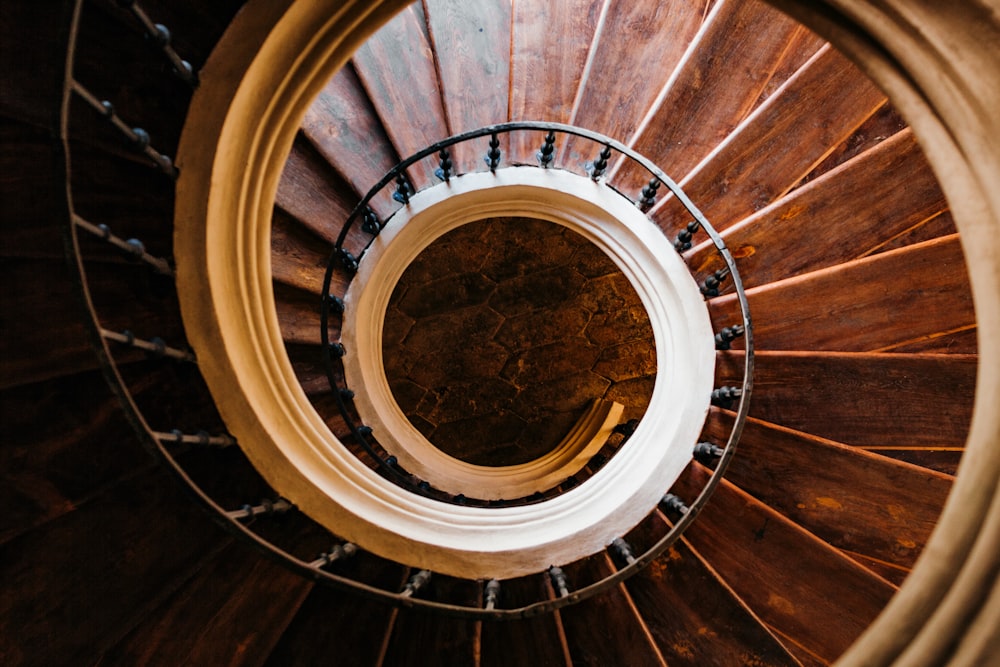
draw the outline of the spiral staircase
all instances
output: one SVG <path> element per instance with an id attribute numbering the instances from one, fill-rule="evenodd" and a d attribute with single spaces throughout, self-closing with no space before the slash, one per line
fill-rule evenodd
<path id="1" fill-rule="evenodd" d="M 337 386 L 351 370 L 330 355 L 347 291 L 380 236 L 435 188 L 457 188 L 465 177 L 542 179 L 561 170 L 640 205 L 700 284 L 712 330 L 746 323 L 745 337 L 717 341 L 713 387 L 743 387 L 749 402 L 715 401 L 690 448 L 700 441 L 720 446 L 694 460 L 615 547 L 489 584 L 450 565 L 427 577 L 427 557 L 336 531 L 250 445 L 233 397 L 247 388 L 225 384 L 226 352 L 201 328 L 208 299 L 190 267 L 192 202 L 218 185 L 205 175 L 213 116 L 228 89 L 262 66 L 253 56 L 283 43 L 289 53 L 322 30 L 305 18 L 289 27 L 284 3 L 63 2 L 56 7 L 7 2 L 2 8 L 4 265 L 2 590 L 0 593 L 0 663 L 49 664 L 507 664 L 829 665 L 881 619 L 844 658 L 857 664 L 986 664 L 1000 654 L 995 629 L 996 555 L 989 555 L 990 524 L 931 537 L 953 485 L 952 505 L 987 507 L 996 486 L 996 456 L 973 446 L 959 467 L 977 402 L 994 389 L 983 375 L 993 351 L 979 348 L 995 310 L 975 303 L 965 261 L 990 264 L 981 229 L 962 225 L 969 201 L 948 204 L 915 136 L 886 94 L 820 37 L 763 2 L 423 2 L 401 7 L 338 9 L 331 20 L 356 31 L 340 51 L 324 52 L 329 76 L 304 85 L 307 106 L 278 145 L 266 202 L 266 285 L 298 394 L 365 467 L 389 479 L 377 430 L 359 432 L 362 386 Z M 497 294 L 543 295 L 525 348 L 506 348 L 488 378 L 475 373 L 490 363 L 474 360 L 430 375 L 399 362 L 403 354 L 388 344 L 396 397 L 418 429 L 437 441 L 449 387 L 482 388 L 447 445 L 457 456 L 486 456 L 492 465 L 514 461 L 497 447 L 483 448 L 510 391 L 532 396 L 532 422 L 517 432 L 545 452 L 580 417 L 595 385 L 577 380 L 609 368 L 599 396 L 625 402 L 625 418 L 641 418 L 664 361 L 642 314 L 623 324 L 621 313 L 643 311 L 608 295 L 615 267 L 554 225 L 488 220 L 491 245 L 480 236 L 429 247 L 422 256 L 425 283 L 392 298 L 403 352 L 420 326 L 428 338 L 477 308 L 495 332 L 521 312 L 504 309 Z M 929 612 L 947 592 L 927 582 L 964 549 L 980 570 L 976 592 L 940 603 L 964 629 L 912 639 L 921 630 L 891 607 L 909 604 Z M 690 216 L 628 158 L 627 148 L 670 175 L 718 231 L 727 253 L 719 253 L 703 229 L 682 241 Z M 633 430 L 623 427 L 551 494 L 585 493 L 617 459 Z M 560 320 L 558 271 L 594 272 L 568 295 L 596 305 Z M 333 248 L 341 228 L 368 204 L 376 215 L 348 235 L 361 266 L 352 268 Z M 491 131 L 500 122 L 544 121 L 563 132 L 545 165 L 546 131 Z M 847 48 L 857 45 L 834 11 L 801 12 Z M 868 70 L 919 120 L 938 149 L 932 127 L 876 64 Z M 368 200 L 369 189 L 420 150 L 428 154 Z M 490 248 L 520 246 L 529 258 L 501 253 L 505 268 L 483 273 Z M 449 146 L 455 185 L 435 144 L 461 132 L 475 138 Z M 526 380 L 522 368 L 549 367 L 549 376 Z M 447 350 L 419 362 L 441 371 Z M 744 372 L 753 340 L 752 399 Z M 586 338 L 586 354 L 560 345 Z M 730 256 L 739 273 L 718 273 Z"/>

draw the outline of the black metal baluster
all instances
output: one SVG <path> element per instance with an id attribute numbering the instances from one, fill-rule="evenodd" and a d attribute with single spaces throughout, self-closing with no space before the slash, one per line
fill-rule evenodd
<path id="1" fill-rule="evenodd" d="M 345 311 L 346 308 L 345 303 L 342 298 L 332 294 L 327 294 L 327 302 L 330 312 L 337 315 L 342 315 Z"/>
<path id="2" fill-rule="evenodd" d="M 392 196 L 394 200 L 404 205 L 408 204 L 411 196 L 414 192 L 413 188 L 408 181 L 406 176 L 402 171 L 395 176 L 396 189 Z"/>
<path id="3" fill-rule="evenodd" d="M 359 549 L 354 543 L 346 542 L 341 545 L 336 545 L 328 552 L 321 553 L 318 558 L 310 563 L 310 567 L 319 568 L 328 566 L 338 561 L 347 559 L 355 555 Z"/>
<path id="4" fill-rule="evenodd" d="M 637 205 L 641 211 L 646 212 L 655 205 L 656 201 L 655 197 L 661 184 L 658 178 L 654 178 L 642 189 Z"/>
<path id="5" fill-rule="evenodd" d="M 228 447 L 236 444 L 236 440 L 231 436 L 226 434 L 218 436 L 211 436 L 207 431 L 200 431 L 195 434 L 185 434 L 181 431 L 177 429 L 173 429 L 169 433 L 163 432 L 153 432 L 154 437 L 163 444 L 179 444 L 197 445 L 203 447 Z"/>
<path id="6" fill-rule="evenodd" d="M 435 176 L 442 181 L 449 182 L 452 172 L 453 163 L 448 149 L 444 147 L 438 153 L 440 167 L 435 170 Z"/>
<path id="7" fill-rule="evenodd" d="M 363 214 L 361 227 L 362 231 L 376 237 L 380 233 L 382 226 L 376 214 L 370 207 L 366 207 Z"/>
<path id="8" fill-rule="evenodd" d="M 720 292 L 719 288 L 721 284 L 729 274 L 729 267 L 718 270 L 708 277 L 701 286 L 700 290 L 705 297 L 714 297 L 719 296 Z"/>
<path id="9" fill-rule="evenodd" d="M 74 92 L 96 111 L 109 120 L 112 124 L 133 146 L 137 150 L 145 155 L 166 175 L 172 179 L 176 180 L 178 172 L 170 158 L 151 147 L 149 134 L 140 127 L 131 127 L 120 118 L 115 111 L 113 104 L 109 100 L 101 101 L 77 81 L 73 81 L 72 86 Z"/>
<path id="10" fill-rule="evenodd" d="M 605 146 L 601 151 L 597 159 L 587 165 L 586 169 L 592 180 L 596 182 L 604 173 L 611 155 L 611 150 L 610 146 Z"/>
<path id="11" fill-rule="evenodd" d="M 168 28 L 164 25 L 152 22 L 135 0 L 117 0 L 119 6 L 129 10 L 140 23 L 145 31 L 146 35 L 156 43 L 172 65 L 174 73 L 183 81 L 193 87 L 198 86 L 198 81 L 191 65 L 188 61 L 181 59 L 171 45 L 172 37 Z"/>
<path id="12" fill-rule="evenodd" d="M 175 360 L 196 363 L 196 357 L 190 352 L 167 346 L 163 338 L 155 337 L 149 340 L 137 338 L 131 331 L 127 330 L 120 333 L 101 328 L 102 337 L 108 340 L 146 351 L 158 357 L 170 358 Z"/>
<path id="13" fill-rule="evenodd" d="M 487 610 L 492 610 L 497 607 L 500 590 L 500 582 L 496 579 L 490 579 L 485 586 L 484 608 Z"/>
<path id="14" fill-rule="evenodd" d="M 689 507 L 677 496 L 668 492 L 661 498 L 660 503 L 663 507 L 669 517 L 674 518 L 678 518 L 688 513 Z"/>
<path id="15" fill-rule="evenodd" d="M 567 578 L 563 570 L 557 566 L 551 566 L 548 571 L 548 574 L 558 597 L 567 597 L 569 593 Z"/>
<path id="16" fill-rule="evenodd" d="M 337 256 L 344 269 L 349 273 L 353 274 L 357 272 L 359 267 L 359 263 L 358 260 L 351 252 L 344 248 L 339 248 L 337 251 Z"/>
<path id="17" fill-rule="evenodd" d="M 613 552 L 617 555 L 619 559 L 630 565 L 637 562 L 631 547 L 621 536 L 613 540 L 610 546 Z"/>
<path id="18" fill-rule="evenodd" d="M 280 497 L 278 500 L 272 501 L 266 499 L 262 500 L 260 504 L 255 506 L 248 504 L 244 505 L 239 509 L 225 512 L 226 516 L 232 519 L 251 519 L 258 516 L 272 516 L 286 513 L 295 507 L 290 502 Z"/>
<path id="19" fill-rule="evenodd" d="M 536 154 L 536 158 L 542 168 L 549 168 L 554 158 L 555 142 L 555 134 L 553 131 L 549 131 L 546 136 L 542 145 Z"/>
<path id="20" fill-rule="evenodd" d="M 404 590 L 399 594 L 403 597 L 411 597 L 427 584 L 431 578 L 432 574 L 430 570 L 422 569 L 412 576 L 406 584 Z"/>
<path id="21" fill-rule="evenodd" d="M 675 249 L 679 252 L 683 252 L 691 248 L 693 235 L 701 229 L 701 224 L 697 221 L 693 220 L 688 223 L 685 229 L 679 233 L 673 243 Z"/>
<path id="22" fill-rule="evenodd" d="M 732 342 L 745 334 L 745 328 L 741 325 L 732 325 L 734 326 L 724 327 L 720 332 L 715 335 L 715 345 L 717 350 L 727 350 L 731 349 Z"/>
<path id="23" fill-rule="evenodd" d="M 710 442 L 704 441 L 696 444 L 693 454 L 693 458 L 704 465 L 713 466 L 724 453 L 724 449 Z"/>
<path id="24" fill-rule="evenodd" d="M 492 133 L 489 145 L 489 149 L 484 159 L 491 172 L 495 172 L 500 163 L 502 153 L 499 147 L 500 144 L 497 133 Z"/>
<path id="25" fill-rule="evenodd" d="M 74 214 L 72 218 L 75 225 L 100 238 L 126 253 L 130 256 L 149 265 L 158 273 L 170 277 L 174 277 L 174 272 L 167 260 L 162 258 L 156 257 L 147 253 L 142 242 L 135 238 L 126 240 L 113 234 L 106 224 L 95 225 Z"/>
<path id="26" fill-rule="evenodd" d="M 727 386 L 723 386 L 712 391 L 711 396 L 711 402 L 713 405 L 727 409 L 730 408 L 735 401 L 742 396 L 742 389 L 735 387 Z"/>

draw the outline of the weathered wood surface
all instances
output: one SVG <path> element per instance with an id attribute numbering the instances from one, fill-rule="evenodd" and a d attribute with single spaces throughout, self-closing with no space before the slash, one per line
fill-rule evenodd
<path id="1" fill-rule="evenodd" d="M 676 180 L 681 179 L 730 134 L 743 118 L 754 108 L 792 38 L 801 29 L 794 20 L 762 2 L 718 2 L 680 63 L 662 96 L 646 116 L 631 142 L 632 148 L 652 160 Z M 620 169 L 608 178 L 621 190 L 638 193 L 651 176 L 634 162 L 622 160 Z"/>
<path id="2" fill-rule="evenodd" d="M 811 182 L 726 230 L 722 236 L 737 260 L 745 289 L 755 287 L 803 273 L 837 265 L 870 254 L 881 245 L 942 212 L 948 205 L 911 131 L 905 130 L 850 161 Z M 693 270 L 706 275 L 723 266 L 714 246 L 708 241 L 691 251 L 686 258 Z"/>
<path id="3" fill-rule="evenodd" d="M 411 665 L 415 667 L 434 663 L 446 665 L 476 665 L 479 652 L 479 623 L 473 620 L 453 618 L 416 609 L 401 608 L 397 611 L 395 620 L 382 661 L 383 665 Z M 479 586 L 476 581 L 458 580 L 435 573 L 417 596 L 442 601 L 479 606 Z"/>
<path id="4" fill-rule="evenodd" d="M 751 415 L 769 422 L 850 445 L 874 447 L 899 445 L 928 447 L 963 446 L 971 418 L 976 376 L 976 356 L 959 355 L 775 352 L 756 352 Z M 717 378 L 720 383 L 732 383 L 742 372 L 743 354 L 736 352 L 719 352 L 717 358 Z"/>
<path id="5" fill-rule="evenodd" d="M 896 448 L 865 447 L 867 451 L 951 475 L 956 475 L 961 458 L 965 447 L 941 448 L 928 447 Z"/>
<path id="6" fill-rule="evenodd" d="M 795 187 L 800 187 L 804 184 L 815 179 L 865 151 L 870 150 L 883 141 L 907 128 L 907 124 L 897 112 L 890 102 L 886 101 L 881 107 L 838 146 Z"/>
<path id="7" fill-rule="evenodd" d="M 326 586 L 315 587 L 302 604 L 297 614 L 264 664 L 270 667 L 309 667 L 333 662 L 346 665 L 378 665 L 384 635 L 395 612 L 390 605 Z M 365 581 L 388 590 L 398 590 L 403 586 L 406 568 L 365 553 L 360 554 L 336 566 L 338 572 L 354 578 L 361 577 Z"/>
<path id="8" fill-rule="evenodd" d="M 243 666 L 262 663 L 272 650 L 313 585 L 311 581 L 264 557 L 244 543 L 234 543 L 227 547 L 160 607 L 139 621 L 136 627 L 100 661 L 100 665 L 164 665 L 191 664 Z"/>
<path id="9" fill-rule="evenodd" d="M 680 183 L 686 193 L 717 230 L 725 229 L 784 195 L 854 131 L 884 103 L 885 96 L 845 58 L 826 45 L 800 70 L 740 124 L 738 128 Z M 675 198 L 666 198 L 650 212 L 651 217 L 671 235 L 691 218 Z"/>
<path id="10" fill-rule="evenodd" d="M 874 619 L 895 591 L 895 587 L 724 479 L 697 518 L 686 531 L 685 537 L 710 566 L 759 617 L 772 628 L 822 660 L 831 661 L 838 657 Z M 694 462 L 673 487 L 672 492 L 686 499 L 695 497 L 709 477 L 708 471 Z"/>
<path id="11" fill-rule="evenodd" d="M 804 26 L 800 25 L 798 30 L 789 37 L 785 50 L 778 62 L 773 74 L 764 87 L 755 108 L 761 104 L 779 90 L 784 83 L 798 72 L 823 46 L 827 42 Z"/>
<path id="12" fill-rule="evenodd" d="M 574 101 L 604 2 L 588 0 L 571 0 L 555 3 L 544 0 L 518 0 L 513 6 L 511 46 L 509 120 L 542 120 L 566 123 L 570 121 Z M 537 164 L 536 154 L 544 139 L 544 133 L 515 133 L 510 140 L 510 160 L 516 163 Z"/>
<path id="13" fill-rule="evenodd" d="M 484 621 L 482 625 L 481 648 L 481 667 L 505 667 L 509 665 L 541 665 L 546 666 L 573 665 L 567 648 L 560 639 L 563 634 L 560 612 L 512 621 Z M 546 591 L 542 578 L 537 575 L 501 582 L 500 607 L 517 607 L 545 599 Z"/>
<path id="14" fill-rule="evenodd" d="M 276 204 L 295 217 L 312 232 L 332 245 L 358 200 L 348 185 L 339 179 L 333 169 L 301 133 L 296 139 L 284 167 L 276 195 Z M 360 224 L 355 224 L 344 247 L 353 248 L 366 243 L 369 237 L 360 231 Z"/>
<path id="15" fill-rule="evenodd" d="M 433 55 L 420 7 L 415 4 L 400 12 L 362 45 L 355 54 L 352 61 L 359 78 L 378 114 L 384 129 L 400 157 L 406 157 L 453 134 L 444 110 L 441 91 Z M 411 171 L 412 178 L 419 184 L 431 182 L 433 169 L 416 165 Z"/>
<path id="16" fill-rule="evenodd" d="M 438 73 L 445 111 L 452 133 L 460 133 L 507 120 L 509 116 L 511 29 L 511 3 L 488 0 L 467 0 L 457 3 L 446 0 L 422 0 Z M 487 170 L 484 157 L 488 149 L 488 137 L 479 141 L 454 147 L 453 151 L 456 170 L 460 173 Z M 504 163 L 508 155 L 508 141 L 506 135 L 499 138 Z"/>
<path id="17" fill-rule="evenodd" d="M 794 665 L 798 664 L 763 624 L 682 538 L 637 575 L 627 580 L 626 586 L 636 606 L 669 665 Z M 640 537 L 647 543 L 655 542 L 669 528 L 663 517 L 658 517 L 659 525 L 643 522 L 639 528 L 643 535 L 632 534 L 629 538 Z"/>
<path id="18" fill-rule="evenodd" d="M 746 422 L 736 456 L 727 471 L 726 479 L 832 545 L 865 556 L 909 568 L 923 549 L 951 487 L 952 477 L 872 454 L 859 449 L 755 419 Z M 714 409 L 705 428 L 709 438 L 724 442 L 733 425 L 733 414 Z"/>
<path id="19" fill-rule="evenodd" d="M 664 3 L 651 0 L 630 3 L 617 0 L 609 0 L 596 30 L 585 70 L 575 99 L 570 123 L 597 131 L 626 143 L 636 130 L 664 87 L 702 23 L 710 3 Z M 585 164 L 593 160 L 599 150 L 589 141 L 569 140 L 560 152 L 556 163 L 574 171 L 581 172 Z"/>
<path id="20" fill-rule="evenodd" d="M 274 289 L 276 310 L 283 338 L 287 343 L 321 345 L 321 304 L 318 296 L 275 282 Z M 329 321 L 330 340 L 335 341 L 339 339 L 340 319 L 331 317 Z"/>
<path id="21" fill-rule="evenodd" d="M 152 467 L 154 462 L 139 445 L 102 375 L 97 370 L 82 374 L 9 389 L 0 393 L 0 412 L 5 434 L 0 443 L 0 500 L 5 510 L 4 520 L 0 524 L 0 544 L 31 529 L 74 510 L 86 503 L 104 488 L 139 470 Z M 136 389 L 137 393 L 156 389 L 148 386 Z"/>
<path id="22" fill-rule="evenodd" d="M 376 111 L 364 90 L 351 64 L 347 63 L 330 80 L 307 110 L 301 126 L 302 132 L 337 172 L 341 179 L 350 184 L 357 198 L 361 199 L 400 159 L 384 130 Z M 390 188 L 374 198 L 371 203 L 372 209 L 384 219 L 399 207 L 392 201 Z M 414 177 L 421 175 L 423 171 L 416 171 Z"/>
<path id="23" fill-rule="evenodd" d="M 105 489 L 89 503 L 4 545 L 0 562 L 0 576 L 5 584 L 0 589 L 0 661 L 4 664 L 56 664 L 91 663 L 121 637 L 140 618 L 144 617 L 200 568 L 205 557 L 228 539 L 165 472 L 159 469 Z"/>
<path id="24" fill-rule="evenodd" d="M 747 290 L 754 326 L 755 346 L 763 350 L 879 351 L 967 329 L 976 323 L 963 253 L 956 235 L 939 239 L 808 273 Z M 734 294 L 712 299 L 709 304 L 711 317 L 718 328 L 739 321 L 739 308 Z"/>
<path id="25" fill-rule="evenodd" d="M 900 586 L 910 572 L 910 568 L 905 567 L 872 558 L 842 549 L 844 554 L 878 575 L 897 586 Z"/>
<path id="26" fill-rule="evenodd" d="M 619 585 L 600 595 L 563 609 L 561 615 L 574 665 L 601 665 L 618 664 L 641 665 L 665 665 L 664 658 L 649 632 L 624 585 Z M 585 582 L 596 581 L 614 572 L 607 555 L 597 555 L 563 567 L 571 590 Z"/>
<path id="27" fill-rule="evenodd" d="M 318 296 L 323 293 L 323 283 L 327 264 L 333 248 L 327 241 L 317 236 L 282 209 L 275 207 L 272 219 L 271 252 L 271 267 L 273 279 L 290 287 L 294 287 Z M 343 295 L 347 289 L 348 281 L 342 271 L 333 272 L 330 292 Z"/>
<path id="28" fill-rule="evenodd" d="M 941 237 L 958 233 L 950 210 L 945 210 L 939 214 L 897 235 L 886 242 L 872 249 L 871 254 L 875 254 L 892 250 Z"/>

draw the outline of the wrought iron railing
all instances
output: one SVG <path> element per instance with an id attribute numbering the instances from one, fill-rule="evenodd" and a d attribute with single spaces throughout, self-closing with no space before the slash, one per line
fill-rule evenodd
<path id="1" fill-rule="evenodd" d="M 676 235 L 675 245 L 682 250 L 696 232 L 709 236 L 728 267 L 705 280 L 702 291 L 709 296 L 723 279 L 733 280 L 743 311 L 743 321 L 720 331 L 715 340 L 721 349 L 743 334 L 747 352 L 742 387 L 719 389 L 717 400 L 736 401 L 737 421 L 726 443 L 692 443 L 692 457 L 715 466 L 715 473 L 697 497 L 683 501 L 665 490 L 658 507 L 649 508 L 652 516 L 661 511 L 671 520 L 669 532 L 648 545 L 620 536 L 607 547 L 618 569 L 596 580 L 570 581 L 562 563 L 538 574 L 554 594 L 524 605 L 504 606 L 503 581 L 481 581 L 481 605 L 421 597 L 433 575 L 427 570 L 416 571 L 402 590 L 388 590 L 339 568 L 342 561 L 363 556 L 363 551 L 320 528 L 250 473 L 243 473 L 248 491 L 234 490 L 214 477 L 250 468 L 214 409 L 197 372 L 197 360 L 183 341 L 151 335 L 140 312 L 155 310 L 181 334 L 180 315 L 170 294 L 174 272 L 170 253 L 150 253 L 142 240 L 115 236 L 105 221 L 85 218 L 77 211 L 73 181 L 74 138 L 70 109 L 80 103 L 105 119 L 139 158 L 158 171 L 170 185 L 179 175 L 171 157 L 153 147 L 149 133 L 120 117 L 111 100 L 101 100 L 78 80 L 71 48 L 65 79 L 61 126 L 67 184 L 66 254 L 91 323 L 90 334 L 105 376 L 142 441 L 163 465 L 176 476 L 218 523 L 301 575 L 323 583 L 396 604 L 477 619 L 519 618 L 552 611 L 601 593 L 640 571 L 674 542 L 707 501 L 733 454 L 747 413 L 752 374 L 752 331 L 747 304 L 733 258 L 716 232 L 672 180 L 658 168 L 617 141 L 586 130 L 550 123 L 513 123 L 482 128 L 433 145 L 397 165 L 362 199 L 344 225 L 327 273 L 322 303 L 324 360 L 331 369 L 336 342 L 328 340 L 326 324 L 338 307 L 339 297 L 328 293 L 333 270 L 350 270 L 359 260 L 342 247 L 345 236 L 355 223 L 374 237 L 382 226 L 367 206 L 375 194 L 393 182 L 396 200 L 405 206 L 413 191 L 405 171 L 427 156 L 437 155 L 437 175 L 445 181 L 455 174 L 448 147 L 488 136 L 485 167 L 493 172 L 503 164 L 497 136 L 514 131 L 534 131 L 546 134 L 538 153 L 541 168 L 555 168 L 555 146 L 560 135 L 581 137 L 601 146 L 588 175 L 600 181 L 614 151 L 636 161 L 652 175 L 649 183 L 634 200 L 641 210 L 651 207 L 662 185 L 690 211 L 693 221 Z M 123 282 L 137 279 L 136 269 L 141 267 L 170 284 L 129 285 L 135 298 L 154 302 L 137 303 L 135 320 L 126 330 L 118 322 L 132 305 L 104 298 L 105 283 L 91 279 L 98 261 L 107 263 L 106 252 L 94 249 L 94 243 L 113 248 L 137 265 L 111 263 Z M 151 35 L 183 85 L 196 85 L 196 73 L 170 46 L 170 30 L 153 22 L 135 1 L 120 2 L 137 21 L 122 27 Z M 296 522 L 333 546 L 319 555 L 305 553 L 317 540 L 296 541 L 296 531 L 271 531 L 266 528 L 269 518 Z M 171 383 L 156 386 L 152 400 L 134 391 L 138 376 L 162 367 L 169 364 Z M 77 0 L 70 35 L 70 46 L 77 45 L 83 0 Z M 168 206 L 158 214 L 159 231 L 169 230 L 173 223 Z M 347 387 L 337 387 L 334 395 L 344 410 L 350 395 Z M 136 365 L 134 356 L 118 356 L 121 351 L 151 355 L 153 361 Z M 363 425 L 354 424 L 351 430 L 360 443 L 369 440 Z M 412 491 L 426 494 L 418 480 Z M 391 463 L 382 459 L 381 467 L 391 470 Z M 170 419 L 180 423 L 150 423 Z M 175 118 L 178 129 L 185 119 Z M 87 10 L 104 11 L 96 5 Z"/>

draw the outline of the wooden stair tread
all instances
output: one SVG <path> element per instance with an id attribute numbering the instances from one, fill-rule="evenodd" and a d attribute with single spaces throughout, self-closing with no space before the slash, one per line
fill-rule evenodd
<path id="1" fill-rule="evenodd" d="M 288 286 L 313 294 L 318 298 L 323 292 L 323 285 L 326 268 L 332 249 L 328 243 L 313 233 L 290 214 L 276 206 L 272 218 L 271 253 L 271 271 L 274 280 Z M 349 282 L 343 271 L 333 271 L 330 288 L 331 293 L 342 295 L 346 292 Z"/>
<path id="2" fill-rule="evenodd" d="M 488 0 L 467 0 L 457 3 L 446 0 L 423 0 L 423 4 L 449 129 L 455 134 L 506 121 L 509 116 L 508 104 L 510 88 L 511 3 Z M 484 157 L 489 147 L 487 137 L 477 141 L 454 146 L 452 150 L 455 167 L 458 173 L 486 170 Z M 505 163 L 508 155 L 507 136 L 500 136 L 500 147 Z"/>
<path id="3" fill-rule="evenodd" d="M 356 51 L 352 60 L 356 72 L 381 120 L 382 125 L 400 157 L 406 157 L 453 134 L 444 111 L 441 91 L 425 24 L 417 5 L 410 5 L 385 24 Z M 419 189 L 433 182 L 429 170 L 414 168 L 409 171 L 415 187 Z"/>
<path id="4" fill-rule="evenodd" d="M 318 346 L 322 343 L 321 332 L 321 316 L 319 298 L 312 294 L 277 283 L 274 287 L 276 309 L 283 340 L 289 343 L 314 345 Z M 330 340 L 336 342 L 339 338 L 340 322 L 338 318 L 331 317 L 328 322 L 328 329 Z"/>
<path id="5" fill-rule="evenodd" d="M 837 265 L 870 254 L 883 244 L 942 212 L 947 206 L 944 196 L 911 131 L 907 129 L 882 142 L 870 150 L 791 193 L 726 230 L 722 236 L 736 258 L 745 289 L 755 287 L 803 273 Z M 709 273 L 722 267 L 712 243 L 703 243 L 685 257 L 692 269 L 700 273 Z"/>
<path id="6" fill-rule="evenodd" d="M 307 110 L 301 128 L 304 134 L 360 199 L 400 160 L 387 136 L 379 118 L 352 66 L 349 62 L 330 80 Z M 370 206 L 383 220 L 399 207 L 391 199 L 391 188 L 372 199 Z"/>
<path id="7" fill-rule="evenodd" d="M 519 0 L 513 5 L 510 81 L 509 119 L 513 121 L 543 120 L 569 124 L 577 90 L 603 4 L 589 0 L 565 0 L 556 4 L 545 0 Z M 543 142 L 543 133 L 516 133 L 511 136 L 510 148 L 511 162 L 537 165 L 535 154 Z"/>
<path id="8" fill-rule="evenodd" d="M 754 320 L 755 345 L 762 350 L 883 351 L 904 344 L 968 329 L 976 324 L 963 254 L 957 235 L 943 238 L 808 273 L 747 290 L 747 295 Z M 739 310 L 735 295 L 725 295 L 708 302 L 712 320 L 722 326 L 739 321 Z"/>
<path id="9" fill-rule="evenodd" d="M 176 665 L 179 661 L 189 664 L 234 665 L 244 664 L 248 657 L 269 655 L 314 583 L 262 556 L 245 544 L 233 543 L 222 551 L 188 583 L 149 615 L 101 660 L 101 665 Z"/>
<path id="10" fill-rule="evenodd" d="M 669 665 L 798 665 L 797 661 L 789 655 L 783 646 L 683 538 L 641 572 L 627 581 L 626 585 L 637 608 L 647 623 Z M 647 545 L 657 541 L 670 528 L 661 515 L 655 522 L 643 522 L 630 537 L 640 537 Z"/>
<path id="11" fill-rule="evenodd" d="M 781 197 L 884 103 L 885 95 L 830 46 L 825 46 L 777 91 L 760 106 L 680 183 L 687 195 L 717 230 L 723 230 Z M 675 198 L 666 198 L 650 211 L 651 218 L 666 230 L 680 229 L 691 218 Z"/>
<path id="12" fill-rule="evenodd" d="M 508 665 L 572 665 L 562 628 L 560 611 L 511 621 L 484 621 L 482 625 L 481 648 L 481 667 L 504 667 Z M 547 597 L 541 576 L 535 575 L 501 582 L 500 597 L 504 606 L 512 608 L 532 603 Z"/>
<path id="13" fill-rule="evenodd" d="M 718 2 L 689 47 L 661 97 L 647 115 L 630 143 L 631 147 L 667 171 L 672 178 L 680 180 L 729 135 L 757 104 L 761 93 L 778 65 L 791 37 L 802 28 L 789 17 L 763 2 Z M 632 161 L 623 161 L 620 169 L 608 177 L 617 187 L 628 192 L 639 191 L 649 179 L 649 174 Z"/>
<path id="14" fill-rule="evenodd" d="M 926 447 L 963 447 L 970 422 L 975 388 L 977 357 L 967 355 L 776 352 L 766 351 L 755 354 L 754 384 L 750 410 L 751 416 L 803 432 L 853 446 L 880 447 L 898 445 Z M 729 384 L 742 374 L 743 353 L 733 351 L 717 353 L 717 380 Z"/>
<path id="15" fill-rule="evenodd" d="M 727 470 L 726 479 L 832 545 L 867 557 L 910 568 L 925 545 L 951 487 L 952 477 L 872 454 L 862 450 L 752 418 L 747 421 L 738 446 L 738 453 Z M 712 410 L 705 431 L 709 438 L 722 439 L 730 432 L 735 416 L 727 411 Z"/>
<path id="16" fill-rule="evenodd" d="M 840 655 L 874 619 L 895 591 L 895 587 L 724 479 L 716 489 L 711 499 L 685 533 L 686 539 L 749 607 L 776 632 L 793 639 L 796 644 L 823 660 L 831 661 Z M 693 499 L 708 479 L 709 471 L 693 462 L 671 490 L 683 499 Z"/>
<path id="17" fill-rule="evenodd" d="M 608 0 L 598 24 L 582 80 L 574 104 L 570 123 L 582 127 L 591 128 L 620 141 L 627 141 L 633 134 L 674 70 L 701 24 L 710 3 L 665 3 L 649 0 L 628 3 Z M 567 141 L 556 162 L 578 172 L 585 163 L 594 159 L 599 150 L 590 141 Z"/>

